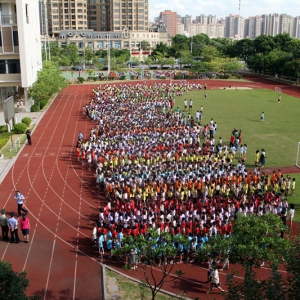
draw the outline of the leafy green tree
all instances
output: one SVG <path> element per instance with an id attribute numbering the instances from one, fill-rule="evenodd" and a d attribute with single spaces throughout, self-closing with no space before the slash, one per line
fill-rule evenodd
<path id="1" fill-rule="evenodd" d="M 243 39 L 236 42 L 235 45 L 235 57 L 239 57 L 247 63 L 249 57 L 255 54 L 255 49 L 253 40 L 246 38 L 248 39 Z"/>
<path id="2" fill-rule="evenodd" d="M 124 253 L 127 257 L 131 250 L 137 251 L 143 269 L 144 279 L 145 279 L 144 284 L 151 290 L 152 300 L 154 300 L 157 294 L 166 282 L 171 282 L 175 279 L 168 279 L 168 277 L 174 268 L 175 258 L 177 251 L 174 245 L 179 242 L 183 244 L 188 244 L 189 242 L 187 236 L 175 236 L 170 233 L 164 232 L 159 235 L 156 229 L 148 229 L 148 236 L 139 235 L 136 237 L 128 236 L 123 239 L 124 246 L 119 250 L 114 250 L 113 254 L 118 256 Z M 182 271 L 176 271 L 177 276 L 179 277 L 183 275 Z M 131 264 L 127 263 L 125 268 L 129 269 Z M 159 269 L 161 272 L 155 272 L 153 268 Z"/>
<path id="3" fill-rule="evenodd" d="M 241 264 L 245 272 L 244 281 L 239 283 L 234 281 L 235 274 L 231 274 L 228 278 L 229 291 L 226 295 L 226 299 L 240 299 L 241 295 L 246 299 L 266 299 L 258 295 L 266 285 L 260 285 L 253 268 L 260 268 L 263 261 L 272 266 L 275 275 L 279 265 L 285 258 L 287 252 L 292 251 L 293 247 L 291 240 L 280 237 L 280 233 L 287 229 L 280 218 L 276 215 L 269 213 L 258 217 L 254 215 L 249 215 L 245 216 L 240 213 L 234 223 L 232 236 L 228 238 L 221 236 L 211 237 L 204 247 L 205 248 L 199 250 L 199 257 L 202 258 L 209 254 L 219 253 L 222 259 L 229 257 L 230 261 Z"/>
<path id="4" fill-rule="evenodd" d="M 28 96 L 38 102 L 42 100 L 47 100 L 54 94 L 60 91 L 64 87 L 66 86 L 66 82 L 63 76 L 61 76 L 57 63 L 48 61 L 47 62 L 43 61 L 43 69 L 38 72 L 38 78 L 36 82 L 28 89 Z"/>
<path id="5" fill-rule="evenodd" d="M 158 56 L 161 57 L 161 56 L 164 57 L 169 57 L 170 55 L 170 49 L 165 43 L 161 42 L 160 43 L 156 45 L 156 47 L 151 54 L 151 56 L 157 58 Z"/>
<path id="6" fill-rule="evenodd" d="M 73 66 L 79 63 L 79 57 L 78 48 L 75 44 L 71 43 L 62 48 L 62 52 L 61 54 L 66 56 L 69 60 L 71 65 Z"/>
<path id="7" fill-rule="evenodd" d="M 179 45 L 183 47 L 185 47 L 181 49 L 183 50 L 185 50 L 189 49 L 190 42 L 190 38 L 186 36 L 181 34 L 178 34 L 173 37 L 172 38 L 172 46 L 177 45 Z"/>
<path id="8" fill-rule="evenodd" d="M 271 50 L 275 49 L 276 45 L 274 41 L 274 37 L 267 35 L 260 35 L 254 39 L 254 45 L 256 54 L 257 53 L 261 53 L 266 54 L 270 52 Z"/>
<path id="9" fill-rule="evenodd" d="M 180 53 L 179 60 L 180 64 L 187 64 L 191 65 L 193 62 L 193 58 L 192 53 L 188 50 L 181 50 Z"/>
<path id="10" fill-rule="evenodd" d="M 274 37 L 274 42 L 276 46 L 276 48 L 280 50 L 285 51 L 286 47 L 287 44 L 292 41 L 292 39 L 288 33 L 281 33 L 283 34 L 279 34 Z"/>
<path id="11" fill-rule="evenodd" d="M 142 40 L 141 43 L 140 48 L 143 50 L 150 50 L 151 48 L 151 46 L 149 42 L 144 40 Z"/>
<path id="12" fill-rule="evenodd" d="M 153 58 L 150 56 L 149 56 L 145 59 L 144 60 L 144 64 L 148 65 L 148 68 L 150 68 L 153 63 Z"/>
<path id="13" fill-rule="evenodd" d="M 218 49 L 213 46 L 205 46 L 202 51 L 202 60 L 205 62 L 209 62 L 214 59 L 222 56 Z"/>
<path id="14" fill-rule="evenodd" d="M 83 58 L 84 58 L 85 62 L 89 64 L 89 65 L 93 64 L 94 58 L 95 60 L 95 55 L 92 48 L 90 47 L 86 47 L 85 50 L 85 54 Z"/>
<path id="15" fill-rule="evenodd" d="M 29 297 L 25 295 L 26 289 L 29 285 L 29 281 L 26 277 L 26 271 L 19 273 L 12 271 L 12 267 L 10 262 L 5 262 L 0 259 L 0 299 L 9 299 L 16 300 L 14 299 L 23 300 L 31 300 L 35 299 L 37 300 L 42 298 L 39 296 Z"/>

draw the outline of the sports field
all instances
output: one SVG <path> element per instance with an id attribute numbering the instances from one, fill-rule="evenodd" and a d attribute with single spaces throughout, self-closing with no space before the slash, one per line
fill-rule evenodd
<path id="1" fill-rule="evenodd" d="M 266 151 L 266 167 L 273 167 L 290 166 L 295 165 L 296 160 L 297 148 L 300 137 L 299 131 L 300 125 L 300 100 L 288 95 L 282 95 L 281 103 L 277 102 L 278 93 L 267 90 L 203 90 L 201 91 L 192 91 L 187 95 L 176 98 L 175 108 L 178 106 L 182 111 L 184 99 L 193 100 L 193 108 L 191 115 L 195 118 L 196 111 L 199 110 L 201 105 L 204 107 L 202 125 L 208 124 L 212 117 L 217 124 L 217 131 L 215 138 L 216 143 L 221 136 L 224 143 L 229 144 L 230 134 L 234 128 L 242 130 L 242 144 L 246 143 L 248 147 L 246 165 L 252 168 L 254 164 L 254 157 L 255 151 L 264 148 Z M 265 122 L 260 122 L 260 116 L 263 111 L 265 114 Z M 208 96 L 205 100 L 204 96 L 205 92 Z"/>
<path id="2" fill-rule="evenodd" d="M 281 167 L 290 166 L 295 166 L 298 143 L 300 140 L 300 99 L 284 94 L 282 95 L 280 104 L 277 100 L 279 94 L 269 90 L 231 90 L 227 89 L 223 90 L 192 91 L 182 97 L 176 97 L 175 106 L 183 110 L 184 106 L 184 99 L 193 100 L 193 110 L 185 112 L 187 117 L 189 112 L 195 118 L 195 114 L 202 104 L 204 107 L 202 125 L 209 124 L 212 117 L 217 124 L 217 132 L 215 136 L 216 144 L 221 136 L 225 144 L 229 145 L 230 134 L 234 128 L 242 129 L 242 144 L 246 143 L 248 147 L 246 164 L 249 169 L 254 168 L 254 159 L 255 151 L 264 148 L 266 152 L 266 167 L 276 170 Z M 290 174 L 291 178 L 296 178 L 296 184 L 295 195 L 292 197 L 288 197 L 288 201 L 295 204 L 295 221 L 300 221 L 300 174 Z M 260 122 L 260 116 L 263 111 L 265 114 L 265 122 Z M 207 98 L 203 97 L 207 92 Z"/>

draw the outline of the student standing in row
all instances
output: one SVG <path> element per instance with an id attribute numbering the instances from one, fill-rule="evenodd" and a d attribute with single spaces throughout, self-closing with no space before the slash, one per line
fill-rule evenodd
<path id="1" fill-rule="evenodd" d="M 21 219 L 20 220 L 20 225 L 22 233 L 24 238 L 24 242 L 27 243 L 29 243 L 29 233 L 30 225 L 29 220 L 26 215 L 27 214 L 23 214 Z"/>
<path id="2" fill-rule="evenodd" d="M 15 243 L 13 242 L 19 243 L 18 228 L 18 221 L 14 218 L 15 214 L 16 213 L 12 212 L 10 213 L 10 217 L 7 222 L 8 224 L 9 229 L 10 233 L 10 243 Z"/>
<path id="3" fill-rule="evenodd" d="M 6 216 L 6 210 L 4 209 L 2 209 L 1 213 L 0 220 L 2 231 L 2 237 L 4 241 L 8 241 L 9 240 L 8 235 L 9 228 L 8 227 L 8 222 L 7 224 L 8 218 Z"/>

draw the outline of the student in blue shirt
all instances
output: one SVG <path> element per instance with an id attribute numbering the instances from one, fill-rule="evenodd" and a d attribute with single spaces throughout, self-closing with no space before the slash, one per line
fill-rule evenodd
<path id="1" fill-rule="evenodd" d="M 100 235 L 98 239 L 99 254 L 99 258 L 101 259 L 102 262 L 104 251 L 104 244 L 103 246 L 104 240 L 104 236 L 102 232 L 100 232 Z"/>
<path id="2" fill-rule="evenodd" d="M 108 254 L 108 258 L 111 258 L 111 252 L 113 244 L 113 242 L 112 237 L 108 236 L 108 239 L 106 243 L 107 247 Z"/>

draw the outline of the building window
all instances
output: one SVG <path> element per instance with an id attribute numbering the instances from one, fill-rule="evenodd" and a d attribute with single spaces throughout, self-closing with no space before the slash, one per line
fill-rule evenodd
<path id="1" fill-rule="evenodd" d="M 13 40 L 14 46 L 19 46 L 18 31 L 13 31 Z"/>
<path id="2" fill-rule="evenodd" d="M 83 9 L 77 9 L 77 13 L 82 13 L 83 11 Z"/>
<path id="3" fill-rule="evenodd" d="M 103 42 L 97 42 L 97 48 L 98 48 L 102 49 L 103 47 Z"/>
<path id="4" fill-rule="evenodd" d="M 14 59 L 10 60 L 0 60 L 0 74 L 16 74 L 21 73 L 20 68 L 20 60 L 18 59 Z"/>

